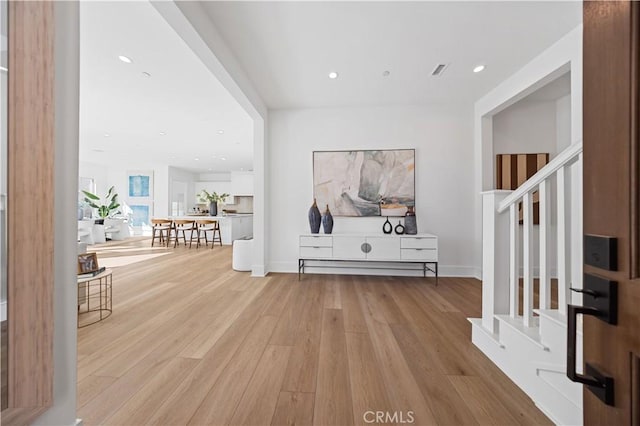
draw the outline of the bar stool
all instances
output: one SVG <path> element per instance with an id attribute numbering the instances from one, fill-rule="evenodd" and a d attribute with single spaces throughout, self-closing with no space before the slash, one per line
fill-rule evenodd
<path id="1" fill-rule="evenodd" d="M 204 236 L 205 244 L 206 247 L 208 245 L 207 232 L 212 232 L 212 240 L 211 238 L 212 246 L 212 250 L 216 241 L 222 246 L 221 234 L 220 231 L 219 222 L 216 220 L 198 220 L 197 223 L 197 248 L 200 244 L 200 238 L 201 232 Z"/>
<path id="2" fill-rule="evenodd" d="M 191 248 L 191 244 L 193 239 L 193 234 L 196 229 L 194 220 L 173 220 L 174 242 L 174 249 L 177 245 L 180 237 L 180 233 L 182 233 L 182 238 L 186 247 L 187 241 L 186 235 L 188 231 L 190 233 L 189 242 L 189 248 Z"/>
<path id="3" fill-rule="evenodd" d="M 155 239 L 158 238 L 160 243 L 165 246 L 165 236 L 166 238 L 166 245 L 168 246 L 170 234 L 172 227 L 172 221 L 167 219 L 152 219 L 152 248 L 154 245 Z"/>

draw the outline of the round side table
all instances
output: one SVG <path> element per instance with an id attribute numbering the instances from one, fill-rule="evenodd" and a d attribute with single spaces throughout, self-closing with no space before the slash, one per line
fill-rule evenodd
<path id="1" fill-rule="evenodd" d="M 96 276 L 77 278 L 78 292 L 78 328 L 85 327 L 96 323 L 110 316 L 112 312 L 112 269 L 107 269 Z"/>

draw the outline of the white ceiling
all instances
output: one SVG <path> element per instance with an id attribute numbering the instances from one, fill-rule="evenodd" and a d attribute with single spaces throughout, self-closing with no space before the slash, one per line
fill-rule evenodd
<path id="1" fill-rule="evenodd" d="M 270 108 L 452 103 L 470 105 L 581 22 L 581 2 L 304 2 L 202 2 L 206 11 Z M 134 2 L 81 2 L 81 110 L 80 157 L 82 161 L 104 164 L 132 163 L 166 164 L 201 173 L 253 169 L 252 120 L 147 1 Z M 442 77 L 432 77 L 430 73 L 438 63 L 449 64 Z M 478 64 L 486 64 L 486 70 L 475 75 L 471 70 Z M 131 65 L 118 60 L 118 54 L 134 59 Z M 340 77 L 334 81 L 327 78 L 329 71 L 337 71 Z"/>
<path id="2" fill-rule="evenodd" d="M 100 164 L 149 164 L 170 165 L 196 172 L 225 172 L 233 170 L 253 169 L 253 125 L 250 118 L 150 4 L 145 2 L 81 2 L 80 160 Z M 133 60 L 132 64 L 123 63 L 117 58 L 123 54 Z M 151 77 L 143 77 L 143 72 L 151 73 Z M 218 130 L 224 130 L 224 134 L 217 134 Z"/>
<path id="3" fill-rule="evenodd" d="M 202 2 L 207 12 L 270 108 L 442 103 L 472 103 L 521 67 L 582 21 L 582 2 L 258 2 Z M 442 76 L 432 78 L 431 73 L 438 63 L 450 64 Z M 475 75 L 471 70 L 478 64 L 486 64 L 486 70 Z M 329 71 L 339 72 L 339 78 L 333 81 L 327 78 Z M 386 70 L 391 72 L 387 78 L 381 74 Z"/>

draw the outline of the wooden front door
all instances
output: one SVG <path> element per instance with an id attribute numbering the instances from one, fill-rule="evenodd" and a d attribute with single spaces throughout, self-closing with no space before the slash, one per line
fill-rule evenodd
<path id="1" fill-rule="evenodd" d="M 617 324 L 610 324 L 592 316 L 584 315 L 584 362 L 596 366 L 599 372 L 614 379 L 611 405 L 604 404 L 588 386 L 584 386 L 584 423 L 594 425 L 640 425 L 640 294 L 640 192 L 639 87 L 640 3 L 622 1 L 618 2 L 584 2 L 584 91 L 583 96 L 584 132 L 584 234 L 616 237 L 617 261 L 611 268 L 594 266 L 594 248 L 585 243 L 585 283 L 589 276 L 617 282 Z"/>

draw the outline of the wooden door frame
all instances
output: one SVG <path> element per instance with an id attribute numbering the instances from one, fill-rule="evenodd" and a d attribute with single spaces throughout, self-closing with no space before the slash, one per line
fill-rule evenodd
<path id="1" fill-rule="evenodd" d="M 8 339 L 9 347 L 8 408 L 1 413 L 4 424 L 28 424 L 53 405 L 54 267 L 53 257 L 54 237 L 54 144 L 55 140 L 54 111 L 54 3 L 45 1 L 29 2 L 9 1 L 8 145 L 7 262 L 8 282 Z"/>

